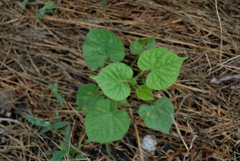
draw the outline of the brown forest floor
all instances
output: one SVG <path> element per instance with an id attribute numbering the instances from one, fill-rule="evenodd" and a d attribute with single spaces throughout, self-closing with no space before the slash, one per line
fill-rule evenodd
<path id="1" fill-rule="evenodd" d="M 0 160 L 34 160 L 48 160 L 51 156 L 43 155 L 43 151 L 52 149 L 60 150 L 59 141 L 63 136 L 53 131 L 40 135 L 36 134 L 41 128 L 33 125 L 20 117 L 16 112 L 21 110 L 32 111 L 32 116 L 51 121 L 56 116 L 55 111 L 59 112 L 61 120 L 70 122 L 72 126 L 71 135 L 71 142 L 73 147 L 83 146 L 80 153 L 85 153 L 87 160 L 112 160 L 102 145 L 97 143 L 86 143 L 87 138 L 83 124 L 84 113 L 76 110 L 76 92 L 79 86 L 93 81 L 88 77 L 97 73 L 90 70 L 83 60 L 82 47 L 85 37 L 90 27 L 109 30 L 115 33 L 124 43 L 127 55 L 125 60 L 132 60 L 133 56 L 129 52 L 128 48 L 131 42 L 138 39 L 148 38 L 156 35 L 157 46 L 171 50 L 181 56 L 189 57 L 184 63 L 178 80 L 173 86 L 165 90 L 155 92 L 155 98 L 166 96 L 170 98 L 175 107 L 175 115 L 176 125 L 172 126 L 170 135 L 146 127 L 137 113 L 139 106 L 146 102 L 136 99 L 134 92 L 129 99 L 131 106 L 132 117 L 129 108 L 125 108 L 131 117 L 131 127 L 123 139 L 110 144 L 110 151 L 114 156 L 118 156 L 119 160 L 141 160 L 139 147 L 137 139 L 141 139 L 147 134 L 155 135 L 158 142 L 157 150 L 154 155 L 144 153 L 148 156 L 142 160 L 189 160 L 193 161 L 222 160 L 232 160 L 235 152 L 236 156 L 240 156 L 240 90 L 234 87 L 239 81 L 240 67 L 240 21 L 240 2 L 236 0 L 188 0 L 184 1 L 166 0 L 109 0 L 106 6 L 101 5 L 100 0 L 53 0 L 54 4 L 60 6 L 52 13 L 48 13 L 41 19 L 37 19 L 38 14 L 43 5 L 44 0 L 30 1 L 21 15 L 21 7 L 22 1 L 10 0 L 1 0 L 0 5 L 0 90 L 0 123 Z M 59 92 L 65 100 L 65 106 L 61 107 L 49 87 L 57 80 L 59 84 Z M 214 77 L 219 78 L 236 75 L 236 78 L 217 84 L 209 83 Z M 186 147 L 178 134 L 176 126 L 178 127 L 185 142 Z M 62 160 L 70 160 L 66 157 Z"/>

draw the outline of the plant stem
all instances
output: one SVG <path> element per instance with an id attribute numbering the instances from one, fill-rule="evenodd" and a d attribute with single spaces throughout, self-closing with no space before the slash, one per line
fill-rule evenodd
<path id="1" fill-rule="evenodd" d="M 141 76 L 145 74 L 150 72 L 150 70 L 148 70 L 142 73 L 137 75 L 138 76 L 136 76 L 132 78 L 136 79 Z"/>
<path id="2" fill-rule="evenodd" d="M 139 57 L 141 55 L 138 55 L 134 60 L 130 66 L 132 68 L 135 63 Z"/>
<path id="3" fill-rule="evenodd" d="M 116 159 L 111 153 L 109 149 L 109 144 L 105 144 L 106 149 L 107 153 L 111 156 L 114 161 L 118 161 Z"/>

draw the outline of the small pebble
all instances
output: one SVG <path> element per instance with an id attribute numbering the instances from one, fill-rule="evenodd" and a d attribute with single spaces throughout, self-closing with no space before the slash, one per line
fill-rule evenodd
<path id="1" fill-rule="evenodd" d="M 156 149 L 157 141 L 154 139 L 157 138 L 153 135 L 145 135 L 142 142 L 141 147 L 145 150 L 149 152 L 151 152 L 151 153 L 153 156 Z"/>

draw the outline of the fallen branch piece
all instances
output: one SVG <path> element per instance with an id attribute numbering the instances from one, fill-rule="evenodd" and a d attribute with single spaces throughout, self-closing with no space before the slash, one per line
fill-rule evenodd
<path id="1" fill-rule="evenodd" d="M 210 83 L 221 84 L 219 83 L 234 82 L 238 82 L 238 84 L 236 85 L 231 86 L 231 89 L 239 89 L 240 87 L 240 74 L 236 74 L 238 75 L 226 76 L 222 78 L 218 79 L 217 79 L 214 77 L 210 82 Z"/>

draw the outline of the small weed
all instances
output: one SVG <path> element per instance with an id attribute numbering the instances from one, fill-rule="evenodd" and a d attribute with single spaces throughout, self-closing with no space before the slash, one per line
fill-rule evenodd
<path id="1" fill-rule="evenodd" d="M 51 92 L 55 95 L 58 101 L 60 102 L 61 106 L 65 105 L 64 104 L 64 102 L 62 97 L 59 93 L 58 95 L 58 83 L 56 82 L 55 81 L 54 85 L 50 85 Z"/>
<path id="2" fill-rule="evenodd" d="M 61 149 L 63 150 L 59 151 L 44 151 L 44 154 L 47 155 L 53 155 L 53 157 L 49 160 L 52 161 L 57 161 L 61 160 L 64 156 L 66 156 L 70 159 L 80 159 L 84 158 L 84 154 L 79 155 L 75 155 L 80 151 L 81 147 L 81 146 L 77 148 L 73 148 L 71 145 L 71 137 L 70 139 L 71 125 L 70 126 L 69 122 L 61 122 L 60 118 L 59 120 L 59 114 L 57 110 L 56 112 L 56 119 L 52 120 L 53 122 L 53 124 L 50 123 L 50 122 L 42 120 L 35 118 L 30 117 L 23 114 L 21 114 L 26 120 L 37 126 L 43 127 L 43 129 L 37 134 L 42 134 L 52 130 L 63 135 L 64 137 L 63 141 L 61 140 L 59 140 Z M 52 92 L 63 107 L 63 100 L 61 96 L 58 92 L 58 84 L 56 81 L 53 86 L 52 84 L 50 87 Z M 62 128 L 67 125 L 67 126 L 64 131 Z"/>
<path id="3" fill-rule="evenodd" d="M 51 0 L 47 0 L 47 4 L 43 5 L 45 6 L 40 10 L 38 17 L 38 19 L 41 19 L 44 15 L 46 13 L 52 13 L 54 10 L 55 9 L 59 7 L 55 5 L 53 5 Z"/>
<path id="4" fill-rule="evenodd" d="M 55 5 L 52 4 L 54 3 L 50 0 L 46 0 L 46 3 L 40 11 L 38 17 L 38 19 L 41 19 L 44 15 L 46 13 L 52 13 L 54 10 L 55 9 L 59 7 Z M 29 0 L 24 0 L 22 4 L 21 14 L 23 12 L 25 8 L 27 3 L 28 3 Z"/>

